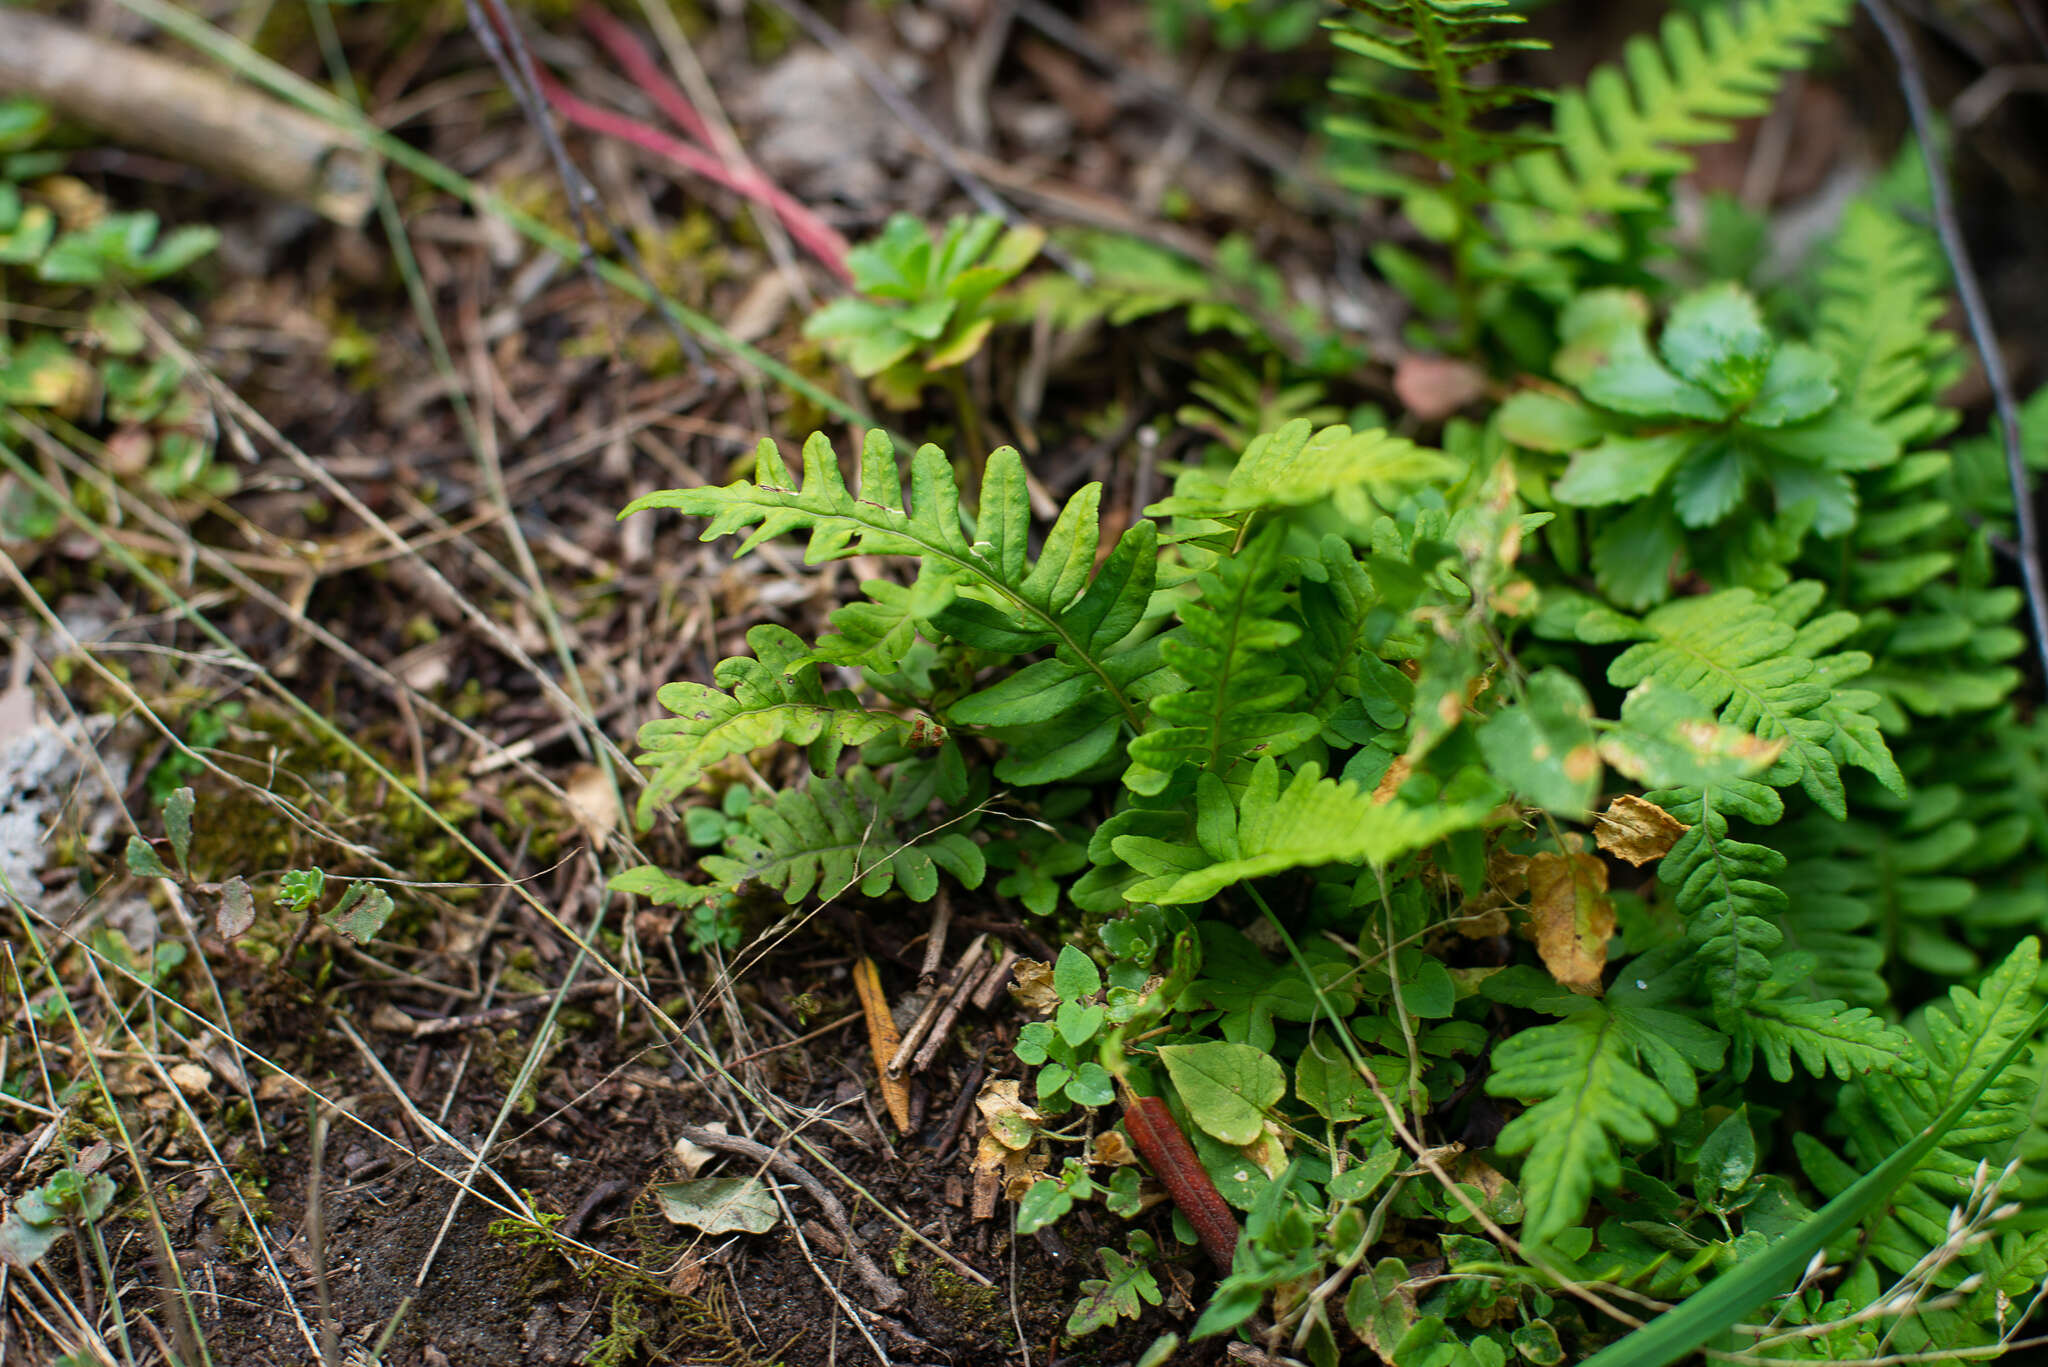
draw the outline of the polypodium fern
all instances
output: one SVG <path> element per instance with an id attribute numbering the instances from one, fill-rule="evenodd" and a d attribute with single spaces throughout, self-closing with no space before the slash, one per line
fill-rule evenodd
<path id="1" fill-rule="evenodd" d="M 1576 627 L 1580 638 L 1589 642 L 1637 640 L 1609 666 L 1609 682 L 1626 689 L 1651 679 L 1693 695 L 1728 725 L 1786 747 L 1765 779 L 1774 787 L 1797 783 L 1820 807 L 1839 818 L 1847 814 L 1840 767 L 1846 763 L 1866 769 L 1895 792 L 1905 784 L 1870 712 L 1875 695 L 1841 686 L 1869 669 L 1870 657 L 1860 652 L 1823 653 L 1856 627 L 1854 614 L 1834 613 L 1806 621 L 1826 590 L 1808 582 L 1763 599 L 1745 588 L 1671 602 L 1638 620 L 1605 609 L 1587 615 Z"/>
<path id="2" fill-rule="evenodd" d="M 1241 795 L 1234 796 L 1214 774 L 1203 774 L 1198 783 L 1194 842 L 1182 843 L 1139 834 L 1119 835 L 1111 840 L 1115 854 L 1146 877 L 1122 890 L 1127 901 L 1177 904 L 1206 901 L 1233 884 L 1289 870 L 1338 863 L 1384 866 L 1455 832 L 1480 825 L 1498 804 L 1503 792 L 1483 771 L 1469 769 L 1428 802 L 1409 802 L 1398 794 L 1382 800 L 1352 784 L 1323 777 L 1318 764 L 1305 765 L 1282 784 L 1279 766 L 1268 756 L 1258 760 Z"/>
<path id="3" fill-rule="evenodd" d="M 935 744 L 943 740 L 943 729 L 928 721 L 860 707 L 848 691 L 825 691 L 807 646 L 793 633 L 775 624 L 760 624 L 747 633 L 755 658 L 735 657 L 722 661 L 713 673 L 721 689 L 690 682 L 670 682 L 659 689 L 657 699 L 673 716 L 650 721 L 640 729 L 638 763 L 655 771 L 639 801 L 638 818 L 643 828 L 651 822 L 655 808 L 686 793 L 717 761 L 779 742 L 810 747 L 810 765 L 814 772 L 830 773 L 840 750 L 892 732 L 909 744 Z"/>
<path id="4" fill-rule="evenodd" d="M 1833 1074 L 1845 1082 L 1869 1072 L 1894 1072 L 1915 1076 L 1925 1072 L 1924 1063 L 1913 1054 L 1907 1036 L 1865 1008 L 1836 1001 L 1818 1001 L 1795 994 L 1782 983 L 1770 983 L 1748 1000 L 1734 1017 L 1732 1068 L 1737 1080 L 1748 1078 L 1756 1053 L 1763 1055 L 1770 1077 L 1779 1082 L 1791 1081 L 1793 1057 L 1817 1080 Z"/>
<path id="5" fill-rule="evenodd" d="M 1279 619 L 1287 598 L 1276 567 L 1285 528 L 1276 522 L 1238 555 L 1227 557 L 1196 578 L 1197 596 L 1183 604 L 1181 629 L 1162 640 L 1161 654 L 1188 687 L 1152 698 L 1153 726 L 1131 742 L 1124 782 L 1134 792 L 1157 796 L 1184 767 L 1226 778 L 1243 759 L 1283 755 L 1314 737 L 1319 727 L 1315 717 L 1289 709 L 1303 691 L 1304 681 L 1288 670 L 1282 651 L 1300 638 L 1300 627 Z"/>
<path id="6" fill-rule="evenodd" d="M 949 723 L 1010 729 L 1011 752 L 996 772 L 1010 781 L 1046 782 L 1079 774 L 1106 759 L 1121 735 L 1143 730 L 1146 678 L 1160 670 L 1158 651 L 1139 628 L 1151 608 L 1157 569 L 1155 524 L 1134 522 L 1098 569 L 1100 484 L 1087 484 L 1068 500 L 1034 561 L 1029 554 L 1030 514 L 1022 461 L 1013 448 L 1000 448 L 986 462 L 977 512 L 969 520 L 945 453 L 926 444 L 911 459 L 909 503 L 888 435 L 870 430 L 862 453 L 859 494 L 848 489 L 829 441 L 820 433 L 805 443 L 800 485 L 771 439 L 760 443 L 754 480 L 716 487 L 661 491 L 638 498 L 622 514 L 663 507 L 710 518 L 702 540 L 751 529 L 738 554 L 791 531 L 808 531 L 807 564 L 869 554 L 919 557 L 926 596 L 915 606 L 918 633 L 1012 656 L 1051 647 L 1053 654 L 950 706 Z"/>
<path id="7" fill-rule="evenodd" d="M 1811 1134 L 1794 1131 L 1797 1158 L 1820 1191 L 1831 1196 L 1922 1132 L 1930 1121 L 1977 1084 L 2013 1041 L 2040 1027 L 2043 1013 L 2038 1010 L 2039 944 L 2026 939 L 1973 990 L 1952 986 L 1948 1005 L 1929 1008 L 1920 1019 L 1920 1041 L 1912 1050 L 1918 1069 L 1868 1077 L 1843 1091 L 1839 1121 L 1848 1162 Z M 2014 1066 L 1996 1078 L 1868 1228 L 1864 1254 L 1895 1273 L 1906 1273 L 1955 1232 L 1949 1220 L 1984 1172 L 2002 1175 L 2027 1129 L 2039 1081 L 2032 1067 Z M 1962 1323 L 1938 1326 L 1942 1336 L 1977 1329 L 1976 1343 L 1996 1312 L 1990 1297 L 2007 1293 L 1994 1283 L 1976 1305 L 1963 1307 Z M 1963 1266 L 1946 1271 L 1939 1280 L 1953 1286 L 1966 1269 L 1998 1273 L 2001 1250 L 1995 1246 L 1958 1250 Z"/>
<path id="8" fill-rule="evenodd" d="M 910 816 L 899 799 L 866 769 L 855 767 L 843 779 L 816 774 L 805 789 L 786 790 L 746 809 L 744 830 L 727 838 L 724 853 L 704 856 L 700 863 L 716 885 L 735 891 L 750 883 L 778 890 L 787 902 L 797 903 L 813 893 L 827 901 L 856 887 L 866 897 L 879 897 L 894 887 L 913 901 L 926 901 L 936 893 L 941 869 L 969 889 L 979 886 L 986 871 L 981 849 L 957 822 L 936 830 L 905 834 L 902 823 Z"/>
<path id="9" fill-rule="evenodd" d="M 1473 74 L 1519 52 L 1548 48 L 1543 41 L 1505 36 L 1511 26 L 1527 22 L 1504 0 L 1344 0 L 1352 14 L 1331 23 L 1337 48 L 1427 80 L 1430 94 L 1422 98 L 1339 74 L 1330 84 L 1336 97 L 1364 105 L 1367 117 L 1341 112 L 1324 122 L 1335 147 L 1338 178 L 1369 193 L 1398 196 L 1409 219 L 1427 235 L 1450 246 L 1458 305 L 1468 335 L 1476 323 L 1478 306 L 1471 287 L 1479 273 L 1474 256 L 1485 247 L 1482 210 L 1488 198 L 1487 170 L 1532 145 L 1531 140 L 1488 127 L 1485 116 L 1538 97 L 1535 91 L 1504 84 L 1479 84 Z M 1379 154 L 1384 149 L 1415 157 L 1439 173 L 1428 182 L 1390 169 Z M 1416 274 L 1399 249 L 1381 249 L 1375 257 L 1394 279 Z"/>
<path id="10" fill-rule="evenodd" d="M 1519 1180 L 1526 1207 L 1522 1237 L 1539 1245 L 1581 1220 L 1595 1190 L 1616 1185 L 1622 1176 L 1617 1144 L 1643 1150 L 1656 1145 L 1663 1130 L 1677 1121 L 1681 1106 L 1663 1080 L 1643 1070 L 1637 1040 L 1620 1013 L 1594 1000 L 1579 998 L 1561 1003 L 1564 1020 L 1522 1030 L 1496 1045 L 1485 1085 L 1489 1094 L 1533 1103 L 1502 1129 L 1495 1146 L 1503 1155 L 1524 1155 Z M 1695 1055 L 1700 1066 L 1712 1066 L 1720 1051 L 1710 1045 L 1708 1054 Z"/>
<path id="11" fill-rule="evenodd" d="M 1690 171 L 1693 160 L 1679 149 L 1732 138 L 1735 122 L 1767 112 L 1782 73 L 1805 66 L 1808 48 L 1849 17 L 1854 0 L 1744 0 L 1708 10 L 1698 17 L 1680 8 L 1667 16 L 1659 38 L 1639 36 L 1630 41 L 1621 63 L 1596 69 L 1584 89 L 1557 97 L 1555 119 L 1556 148 L 1525 154 L 1498 171 L 1491 181 L 1501 233 L 1525 274 L 1538 281 L 1554 272 L 1558 255 L 1575 249 L 1607 263 L 1624 259 L 1630 237 L 1613 221 L 1616 217 L 1661 211 L 1666 202 L 1654 183 Z"/>
<path id="12" fill-rule="evenodd" d="M 1769 847 L 1731 838 L 1731 814 L 1757 825 L 1770 825 L 1782 816 L 1782 801 L 1766 784 L 1739 780 L 1709 788 L 1649 794 L 1650 799 L 1690 826 L 1662 861 L 1658 879 L 1669 888 L 1695 951 L 1695 960 L 1718 1016 L 1727 1022 L 1772 974 L 1769 955 L 1784 939 L 1779 919 L 1788 905 L 1784 892 L 1773 881 L 1785 868 L 1785 857 Z"/>

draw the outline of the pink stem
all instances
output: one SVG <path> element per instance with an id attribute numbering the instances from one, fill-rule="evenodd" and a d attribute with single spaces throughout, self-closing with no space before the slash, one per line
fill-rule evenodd
<path id="1" fill-rule="evenodd" d="M 716 146 L 708 125 L 685 96 L 664 73 L 647 50 L 623 23 L 595 4 L 587 4 L 579 11 L 581 20 L 629 77 L 662 111 L 691 137 L 704 146 Z"/>
<path id="2" fill-rule="evenodd" d="M 843 281 L 851 283 L 851 274 L 844 261 L 849 246 L 843 237 L 809 210 L 751 167 L 731 168 L 703 150 L 630 117 L 589 104 L 567 91 L 558 81 L 542 72 L 538 81 L 549 103 L 573 124 L 603 135 L 614 137 L 665 158 L 693 173 L 774 210 L 793 238 Z"/>

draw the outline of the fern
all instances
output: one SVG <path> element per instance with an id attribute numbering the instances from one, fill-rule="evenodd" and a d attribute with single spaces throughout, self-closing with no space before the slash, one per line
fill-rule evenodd
<path id="1" fill-rule="evenodd" d="M 1313 737 L 1319 728 L 1315 717 L 1287 709 L 1301 694 L 1305 681 L 1288 671 L 1282 651 L 1300 638 L 1300 627 L 1278 619 L 1288 598 L 1276 569 L 1285 528 L 1276 523 L 1243 551 L 1196 578 L 1197 596 L 1182 607 L 1182 628 L 1161 643 L 1163 659 L 1189 685 L 1183 690 L 1164 693 L 1150 700 L 1155 724 L 1130 744 L 1124 782 L 1134 792 L 1157 796 L 1184 767 L 1226 778 L 1244 759 L 1287 754 Z"/>
<path id="2" fill-rule="evenodd" d="M 843 778 L 815 776 L 806 789 L 785 791 L 747 808 L 744 829 L 728 837 L 722 854 L 704 856 L 700 863 L 716 885 L 736 892 L 750 883 L 779 891 L 789 904 L 815 894 L 824 901 L 857 888 L 864 897 L 880 897 L 895 888 L 915 902 L 935 896 L 941 869 L 967 888 L 979 887 L 986 870 L 981 849 L 957 823 L 938 830 L 905 835 L 901 824 L 910 814 L 870 771 L 856 767 Z"/>
<path id="3" fill-rule="evenodd" d="M 1518 1182 L 1526 1205 L 1523 1238 L 1541 1245 L 1580 1221 L 1595 1191 L 1617 1185 L 1622 1177 L 1618 1146 L 1649 1149 L 1696 1098 L 1693 1069 L 1717 1067 L 1723 1047 L 1713 1033 L 1672 1012 L 1636 1007 L 1612 1007 L 1580 997 L 1555 1008 L 1565 1019 L 1516 1033 L 1496 1046 L 1485 1087 L 1488 1094 L 1532 1103 L 1502 1129 L 1495 1146 L 1502 1154 L 1524 1156 Z M 1656 1077 L 1644 1071 L 1654 1051 Z"/>
<path id="4" fill-rule="evenodd" d="M 1825 590 L 1819 584 L 1801 584 L 1765 599 L 1741 588 L 1667 604 L 1638 621 L 1609 610 L 1587 615 L 1576 627 L 1581 640 L 1592 642 L 1637 639 L 1608 669 L 1609 682 L 1627 689 L 1650 679 L 1685 692 L 1719 712 L 1719 721 L 1785 747 L 1766 779 L 1775 788 L 1796 783 L 1823 809 L 1840 818 L 1847 810 L 1840 769 L 1845 763 L 1866 769 L 1893 791 L 1903 791 L 1904 781 L 1870 711 L 1875 695 L 1840 686 L 1869 669 L 1870 657 L 1860 652 L 1824 653 L 1857 625 L 1852 614 L 1835 613 L 1805 620 Z"/>
<path id="5" fill-rule="evenodd" d="M 1768 986 L 1746 1002 L 1734 1020 L 1732 1066 L 1737 1080 L 1748 1078 L 1756 1052 L 1763 1054 L 1770 1076 L 1778 1082 L 1790 1082 L 1794 1055 L 1811 1076 L 1819 1080 L 1832 1073 L 1846 1083 L 1873 1071 L 1919 1076 L 1925 1072 L 1925 1064 L 1911 1053 L 1909 1038 L 1862 1006 L 1850 1007 L 1839 1001 L 1818 1001 L 1796 995 L 1781 983 Z"/>
<path id="6" fill-rule="evenodd" d="M 1704 790 L 1651 793 L 1648 798 L 1691 826 L 1665 857 L 1658 872 L 1684 922 L 1709 997 L 1724 1023 L 1772 976 L 1770 954 L 1784 939 L 1779 921 L 1787 906 L 1786 894 L 1772 881 L 1785 870 L 1785 857 L 1771 848 L 1730 837 L 1731 814 L 1758 825 L 1772 824 L 1783 814 L 1781 799 L 1763 783 L 1739 781 Z"/>
<path id="7" fill-rule="evenodd" d="M 1338 152 L 1338 178 L 1363 191 L 1399 197 L 1410 220 L 1427 235 L 1449 245 L 1453 258 L 1458 310 L 1468 338 L 1477 325 L 1479 305 L 1472 288 L 1486 234 L 1481 212 L 1488 197 L 1487 170 L 1531 145 L 1529 139 L 1488 129 L 1485 116 L 1539 96 L 1533 91 L 1508 85 L 1475 83 L 1472 73 L 1519 53 L 1547 48 L 1542 41 L 1504 36 L 1526 20 L 1504 0 L 1344 0 L 1354 13 L 1332 24 L 1337 48 L 1396 70 L 1426 77 L 1430 94 L 1420 98 L 1341 75 L 1330 81 L 1335 96 L 1365 105 L 1369 118 L 1340 113 L 1324 122 Z M 1381 149 L 1415 156 L 1441 173 L 1428 183 L 1386 168 Z M 1375 253 L 1391 276 L 1403 272 L 1398 248 Z"/>
<path id="8" fill-rule="evenodd" d="M 1556 257 L 1578 250 L 1602 262 L 1622 261 L 1631 241 L 1616 218 L 1663 211 L 1665 200 L 1655 183 L 1690 171 L 1693 160 L 1680 149 L 1728 140 L 1735 122 L 1767 112 L 1782 72 L 1805 66 L 1808 48 L 1849 17 L 1854 0 L 1743 0 L 1696 15 L 1677 9 L 1666 18 L 1659 39 L 1641 35 L 1631 40 L 1620 64 L 1597 69 L 1583 89 L 1558 96 L 1554 123 L 1557 148 L 1525 154 L 1495 174 L 1492 184 L 1501 234 L 1525 275 L 1559 279 Z"/>
<path id="9" fill-rule="evenodd" d="M 903 498 L 903 477 L 887 434 L 871 430 L 863 449 L 859 495 L 847 489 L 830 444 L 820 433 L 805 444 L 800 485 L 771 440 L 758 447 L 755 479 L 730 486 L 661 491 L 635 500 L 621 515 L 662 507 L 709 518 L 702 540 L 751 529 L 738 554 L 791 531 L 809 531 L 808 564 L 868 554 L 918 557 L 941 605 L 919 604 L 918 631 L 978 649 L 1017 655 L 1048 647 L 1054 654 L 951 706 L 946 719 L 953 724 L 1003 728 L 1014 743 L 997 776 L 1020 782 L 1046 782 L 1081 774 L 1107 757 L 1121 735 L 1143 730 L 1146 679 L 1162 667 L 1157 650 L 1138 629 L 1150 611 L 1157 570 L 1155 527 L 1149 521 L 1135 522 L 1098 568 L 1100 484 L 1086 485 L 1065 504 L 1034 562 L 1029 550 L 1030 514 L 1022 461 L 1011 447 L 993 452 L 984 473 L 972 540 L 950 463 L 936 446 L 922 446 L 911 460 L 909 504 Z"/>
<path id="10" fill-rule="evenodd" d="M 1951 987 L 1948 1006 L 1930 1008 L 1921 1019 L 1923 1039 L 1912 1051 L 1913 1069 L 1868 1076 L 1842 1093 L 1841 1118 L 1849 1161 L 1844 1162 L 1812 1135 L 1794 1132 L 1799 1159 L 1818 1187 L 1830 1196 L 1914 1137 L 1955 1098 L 1975 1084 L 2015 1038 L 2038 1026 L 2036 981 L 2041 967 L 2038 941 L 2026 939 L 1973 991 Z M 1949 1236 L 1949 1212 L 1967 1196 L 1981 1160 L 1997 1173 L 2012 1156 L 2014 1143 L 2026 1132 L 2036 1081 L 2027 1068 L 2014 1068 L 1993 1082 L 1868 1231 L 1868 1256 L 1901 1273 Z"/>
<path id="11" fill-rule="evenodd" d="M 938 744 L 944 731 L 926 720 L 861 708 L 846 690 L 825 691 L 804 642 L 784 627 L 764 623 L 747 632 L 755 658 L 731 658 L 720 663 L 713 674 L 721 689 L 683 681 L 662 685 L 656 698 L 674 716 L 645 723 L 638 734 L 641 752 L 636 762 L 654 771 L 639 801 L 638 820 L 644 830 L 659 805 L 672 801 L 697 784 L 706 769 L 724 759 L 779 742 L 808 747 L 812 771 L 830 773 L 841 750 L 890 733 L 911 744 Z"/>
<path id="12" fill-rule="evenodd" d="M 1176 904 L 1204 901 L 1236 883 L 1295 869 L 1337 863 L 1383 866 L 1459 830 L 1479 826 L 1498 803 L 1502 792 L 1479 770 L 1426 804 L 1378 799 L 1351 784 L 1323 777 L 1319 766 L 1310 763 L 1292 775 L 1283 789 L 1277 763 L 1269 757 L 1258 760 L 1240 797 L 1235 798 L 1212 773 L 1198 782 L 1195 841 L 1178 842 L 1140 834 L 1115 835 L 1112 844 L 1115 854 L 1146 877 L 1123 890 L 1128 901 Z"/>

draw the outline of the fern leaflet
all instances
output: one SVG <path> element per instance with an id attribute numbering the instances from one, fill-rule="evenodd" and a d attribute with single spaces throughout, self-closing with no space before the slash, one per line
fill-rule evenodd
<path id="1" fill-rule="evenodd" d="M 813 893 L 827 901 L 857 886 L 864 896 L 879 897 L 895 886 L 913 901 L 926 901 L 936 893 L 941 869 L 969 889 L 980 886 L 986 865 L 980 848 L 958 824 L 921 835 L 904 836 L 898 824 L 905 814 L 879 780 L 864 768 L 854 768 L 843 778 L 814 776 L 807 788 L 787 790 L 747 808 L 744 829 L 728 836 L 723 854 L 704 856 L 700 864 L 717 885 L 736 890 L 749 882 L 778 890 L 787 902 L 797 903 Z"/>
<path id="2" fill-rule="evenodd" d="M 1609 666 L 1609 681 L 1625 689 L 1651 679 L 1687 692 L 1718 713 L 1721 722 L 1786 746 L 1765 780 L 1775 787 L 1797 782 L 1819 806 L 1840 818 L 1848 812 L 1840 770 L 1843 762 L 1865 768 L 1893 791 L 1903 791 L 1904 781 L 1869 711 L 1877 699 L 1866 691 L 1838 687 L 1869 669 L 1870 657 L 1860 652 L 1819 655 L 1855 626 L 1853 615 L 1837 613 L 1797 626 L 1825 591 L 1818 584 L 1794 585 L 1767 600 L 1744 588 L 1668 603 L 1638 621 L 1610 611 L 1592 613 L 1579 624 L 1580 638 L 1591 641 L 1639 640 Z"/>
<path id="3" fill-rule="evenodd" d="M 1260 758 L 1237 800 L 1214 774 L 1204 774 L 1198 782 L 1195 843 L 1182 843 L 1145 835 L 1119 835 L 1111 841 L 1115 854 L 1147 877 L 1123 890 L 1128 901 L 1173 904 L 1204 901 L 1236 883 L 1293 869 L 1335 863 L 1384 865 L 1457 831 L 1481 825 L 1504 794 L 1482 770 L 1469 770 L 1428 804 L 1411 804 L 1397 795 L 1383 802 L 1349 783 L 1323 777 L 1317 764 L 1304 765 L 1282 788 L 1279 767 L 1271 757 Z"/>
<path id="4" fill-rule="evenodd" d="M 1526 1205 L 1522 1237 L 1538 1245 L 1569 1228 L 1582 1217 L 1595 1189 L 1618 1185 L 1622 1175 L 1616 1144 L 1646 1149 L 1658 1143 L 1662 1129 L 1676 1123 L 1680 1106 L 1666 1087 L 1637 1066 L 1637 1051 L 1617 1014 L 1597 1002 L 1585 999 L 1568 1005 L 1571 1014 L 1557 1023 L 1522 1030 L 1496 1045 L 1485 1086 L 1488 1093 L 1534 1103 L 1502 1129 L 1495 1146 L 1505 1155 L 1525 1155 L 1519 1181 Z"/>
<path id="5" fill-rule="evenodd" d="M 1303 680 L 1288 672 L 1282 651 L 1300 638 L 1300 627 L 1278 618 L 1287 600 L 1277 567 L 1285 528 L 1276 523 L 1244 550 L 1196 577 L 1197 597 L 1182 606 L 1182 628 L 1161 642 L 1164 659 L 1188 683 L 1185 689 L 1152 698 L 1153 726 L 1131 742 L 1124 782 L 1134 792 L 1157 796 L 1186 766 L 1226 778 L 1242 759 L 1286 754 L 1315 736 L 1319 725 L 1314 717 L 1288 709 L 1303 690 Z"/>
<path id="6" fill-rule="evenodd" d="M 1692 158 L 1677 149 L 1728 140 L 1735 122 L 1767 112 L 1781 73 L 1805 66 L 1807 48 L 1849 17 L 1854 0 L 1748 0 L 1708 10 L 1700 17 L 1678 9 L 1667 17 L 1659 39 L 1639 35 L 1629 43 L 1621 63 L 1596 70 L 1583 90 L 1563 94 L 1555 104 L 1556 149 L 1526 153 L 1494 176 L 1498 220 L 1507 245 L 1537 262 L 1575 248 L 1605 262 L 1623 259 L 1628 237 L 1608 221 L 1609 216 L 1656 212 L 1666 202 L 1650 183 L 1691 170 Z"/>
<path id="7" fill-rule="evenodd" d="M 1816 1080 L 1832 1073 L 1845 1082 L 1868 1072 L 1895 1072 L 1916 1077 L 1926 1070 L 1903 1033 L 1862 1007 L 1850 1007 L 1839 1001 L 1816 1001 L 1793 995 L 1783 985 L 1774 983 L 1757 992 L 1734 1017 L 1732 1067 L 1737 1080 L 1748 1078 L 1757 1051 L 1763 1055 L 1770 1077 L 1779 1082 L 1791 1081 L 1793 1056 Z"/>
<path id="8" fill-rule="evenodd" d="M 1794 1133 L 1800 1161 L 1822 1192 L 1832 1195 L 1915 1137 L 1958 1096 L 1966 1092 L 2022 1033 L 2038 1028 L 2035 986 L 2040 966 L 2039 942 L 2029 937 L 1974 991 L 1952 986 L 1948 1008 L 1931 1007 L 1922 1018 L 1926 1038 L 1915 1050 L 1917 1071 L 1868 1076 L 1842 1094 L 1842 1117 L 1851 1167 L 1809 1134 Z M 2027 1130 L 2034 1081 L 2026 1068 L 2014 1068 L 1990 1084 L 1978 1101 L 1898 1193 L 1888 1211 L 1870 1230 L 1870 1255 L 1896 1271 L 1905 1271 L 1948 1235 L 1948 1212 L 1967 1195 L 1981 1160 L 1997 1172 L 2012 1155 L 2013 1143 Z"/>
<path id="9" fill-rule="evenodd" d="M 1079 774 L 1106 757 L 1122 732 L 1143 730 L 1146 680 L 1161 664 L 1138 630 L 1151 606 L 1157 571 L 1155 524 L 1141 519 L 1125 532 L 1098 570 L 1100 484 L 1085 485 L 1064 506 L 1035 561 L 1029 555 L 1030 511 L 1022 461 L 1012 448 L 998 449 L 986 463 L 972 541 L 950 463 L 938 448 L 925 444 L 911 459 L 909 504 L 892 443 L 884 433 L 870 430 L 863 450 L 859 494 L 848 490 L 829 440 L 817 433 L 805 444 L 800 484 L 771 440 L 759 445 L 755 478 L 728 486 L 660 491 L 637 499 L 621 515 L 661 507 L 710 518 L 702 540 L 749 530 L 739 555 L 787 532 L 809 530 L 809 564 L 861 555 L 913 555 L 924 563 L 924 603 L 896 603 L 925 613 L 918 630 L 980 649 L 1019 655 L 1050 646 L 1054 654 L 951 707 L 947 719 L 962 725 L 1035 728 L 1012 738 L 1029 754 L 1013 754 L 1001 777 L 1042 783 Z"/>
<path id="10" fill-rule="evenodd" d="M 657 699 L 674 716 L 650 721 L 640 729 L 638 762 L 654 771 L 637 809 L 643 829 L 651 822 L 655 808 L 680 796 L 699 781 L 707 768 L 726 758 L 778 742 L 810 747 L 811 769 L 829 773 L 841 749 L 893 733 L 908 744 L 935 744 L 944 739 L 944 731 L 927 721 L 861 708 L 846 690 L 825 691 L 804 642 L 784 627 L 762 623 L 747 633 L 755 658 L 728 658 L 713 673 L 722 689 L 689 682 L 670 682 L 659 689 Z"/>

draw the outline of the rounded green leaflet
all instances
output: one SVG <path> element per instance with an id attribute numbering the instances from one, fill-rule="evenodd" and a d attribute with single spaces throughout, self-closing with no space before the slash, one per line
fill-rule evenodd
<path id="1" fill-rule="evenodd" d="M 1277 1060 L 1247 1045 L 1213 1041 L 1189 1045 L 1161 1046 L 1158 1054 L 1196 1126 L 1218 1139 L 1237 1146 L 1252 1143 L 1261 1135 L 1266 1111 L 1278 1103 L 1287 1088 L 1285 1074 Z"/>

